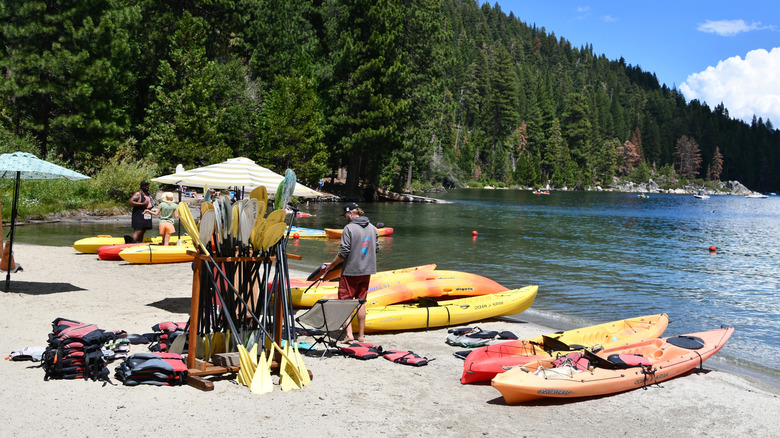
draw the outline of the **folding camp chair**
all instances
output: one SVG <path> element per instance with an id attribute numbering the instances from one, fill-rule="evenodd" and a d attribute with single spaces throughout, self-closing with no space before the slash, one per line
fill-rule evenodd
<path id="1" fill-rule="evenodd" d="M 315 342 L 312 348 L 318 344 L 324 344 L 325 350 L 321 357 L 331 350 L 340 352 L 336 344 L 351 326 L 351 322 L 355 317 L 359 308 L 365 303 L 366 299 L 320 299 L 306 312 L 294 320 L 304 329 L 298 333 L 313 337 Z"/>

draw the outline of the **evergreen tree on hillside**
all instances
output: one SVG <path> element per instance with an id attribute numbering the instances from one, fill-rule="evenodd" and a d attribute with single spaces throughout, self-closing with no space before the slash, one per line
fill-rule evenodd
<path id="1" fill-rule="evenodd" d="M 78 168 L 89 169 L 100 162 L 94 160 L 112 151 L 130 129 L 128 94 L 135 79 L 130 60 L 137 54 L 130 39 L 134 24 L 139 20 L 140 12 L 138 6 L 117 6 L 111 1 L 77 2 L 58 2 L 6 0 L 0 6 L 0 95 L 10 130 L 18 135 L 33 134 L 40 146 L 39 156 L 44 158 L 51 153 L 78 164 Z"/>
<path id="2" fill-rule="evenodd" d="M 685 178 L 695 178 L 699 171 L 702 160 L 700 152 L 700 147 L 695 139 L 689 137 L 684 135 L 677 140 L 675 148 L 675 165 L 680 175 Z"/>

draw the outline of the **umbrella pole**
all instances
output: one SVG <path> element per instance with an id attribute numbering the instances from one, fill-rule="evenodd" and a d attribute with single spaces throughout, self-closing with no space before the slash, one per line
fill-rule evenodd
<path id="1" fill-rule="evenodd" d="M 9 252 L 8 267 L 5 284 L 5 290 L 10 291 L 10 276 L 15 264 L 13 260 L 13 244 L 15 229 L 15 222 L 18 212 L 17 207 L 19 192 L 21 171 L 17 171 L 14 192 L 11 220 L 11 228 L 8 245 L 9 247 Z"/>

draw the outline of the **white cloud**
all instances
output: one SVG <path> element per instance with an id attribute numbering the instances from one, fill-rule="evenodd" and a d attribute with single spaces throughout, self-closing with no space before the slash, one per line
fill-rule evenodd
<path id="1" fill-rule="evenodd" d="M 697 27 L 697 30 L 708 33 L 715 33 L 721 36 L 733 36 L 743 32 L 747 32 L 755 30 L 771 29 L 771 26 L 762 26 L 761 22 L 754 22 L 749 25 L 742 19 L 736 20 L 718 20 L 716 21 L 708 20 Z"/>
<path id="2" fill-rule="evenodd" d="M 617 22 L 618 20 L 617 18 L 610 15 L 606 15 L 602 17 L 602 20 L 605 22 Z"/>
<path id="3" fill-rule="evenodd" d="M 770 120 L 780 126 L 780 82 L 777 77 L 780 70 L 780 47 L 776 47 L 769 52 L 763 49 L 753 50 L 746 55 L 744 60 L 738 56 L 721 61 L 714 67 L 710 66 L 705 71 L 689 75 L 685 82 L 680 86 L 680 90 L 688 100 L 697 99 L 708 104 L 712 108 L 723 102 L 729 113 L 730 117 L 743 120 L 750 123 L 754 114 L 766 120 Z"/>

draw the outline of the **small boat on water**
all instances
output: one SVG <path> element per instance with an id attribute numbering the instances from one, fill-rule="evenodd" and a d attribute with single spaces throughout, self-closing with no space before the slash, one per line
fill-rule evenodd
<path id="1" fill-rule="evenodd" d="M 693 194 L 694 198 L 701 199 L 710 199 L 710 196 L 705 194 Z"/>
<path id="2" fill-rule="evenodd" d="M 339 229 L 325 228 L 325 232 L 328 238 L 335 239 L 340 239 L 343 233 L 343 229 Z M 392 227 L 384 227 L 380 228 L 377 228 L 377 233 L 379 237 L 392 235 L 393 231 L 394 231 Z"/>
<path id="3" fill-rule="evenodd" d="M 573 398 L 606 395 L 643 387 L 674 378 L 701 366 L 703 362 L 719 351 L 732 335 L 734 328 L 723 328 L 714 330 L 664 338 L 658 338 L 607 348 L 595 353 L 586 350 L 581 353 L 571 353 L 561 358 L 549 358 L 531 362 L 498 375 L 492 379 L 492 386 L 500 391 L 506 403 L 519 403 L 544 398 Z"/>
<path id="4" fill-rule="evenodd" d="M 746 194 L 746 198 L 768 198 L 766 197 L 768 196 L 758 192 L 752 192 L 747 195 Z"/>

